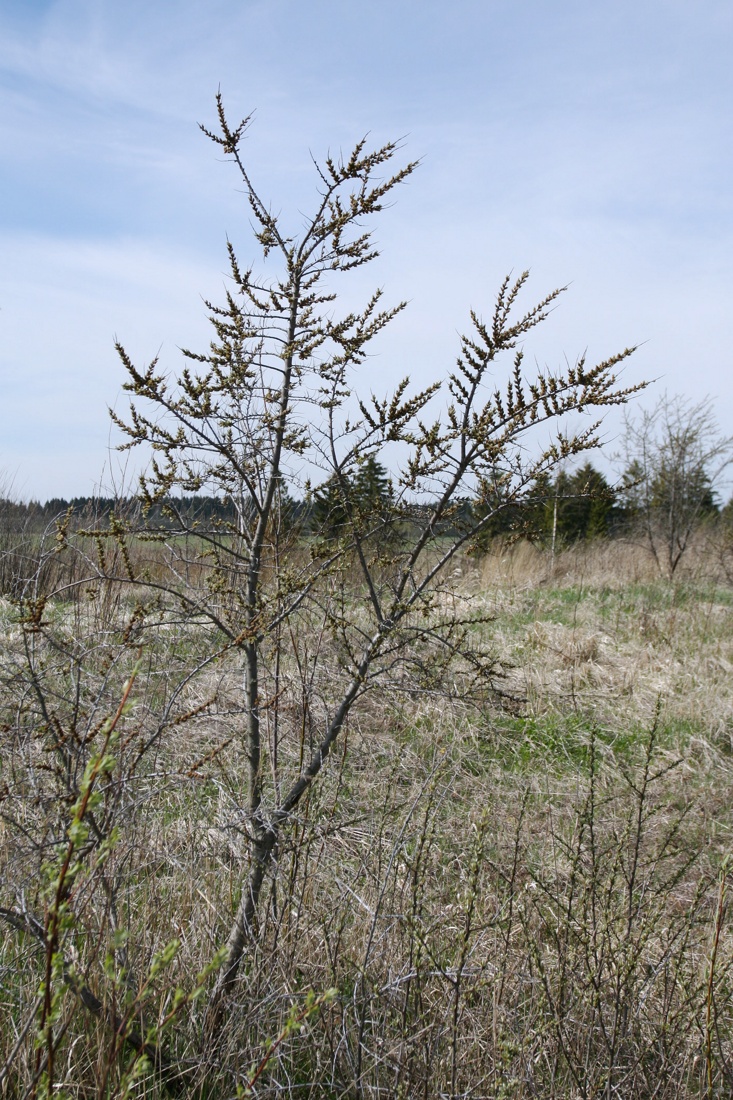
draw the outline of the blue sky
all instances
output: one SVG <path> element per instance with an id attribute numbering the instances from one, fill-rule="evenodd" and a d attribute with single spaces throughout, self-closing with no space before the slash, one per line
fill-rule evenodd
<path id="1" fill-rule="evenodd" d="M 224 282 L 226 234 L 248 258 L 248 219 L 235 176 L 195 125 L 214 122 L 214 95 L 220 85 L 231 117 L 257 112 L 246 147 L 253 175 L 262 193 L 296 225 L 316 192 L 309 156 L 348 147 L 368 130 L 375 142 L 404 136 L 407 156 L 423 158 L 421 167 L 378 226 L 382 255 L 369 276 L 393 300 L 409 298 L 410 308 L 382 338 L 365 382 L 378 390 L 408 371 L 420 386 L 449 371 L 470 307 L 487 314 L 503 274 L 530 268 L 535 295 L 570 282 L 564 302 L 527 350 L 543 365 L 587 351 L 596 360 L 634 342 L 643 344 L 626 369 L 628 383 L 656 377 L 656 391 L 715 397 L 721 429 L 733 433 L 733 65 L 733 7 L 728 0 L 591 3 L 566 0 L 372 0 L 368 4 L 342 0 L 126 0 L 0 0 L 0 180 L 0 470 L 22 498 L 81 495 L 119 479 L 106 407 L 120 406 L 121 369 L 111 345 L 117 336 L 142 363 L 160 351 L 164 367 L 175 369 L 179 346 L 205 346 L 208 336 L 202 297 L 217 297 Z M 620 420 L 610 417 L 605 452 L 611 454 Z"/>

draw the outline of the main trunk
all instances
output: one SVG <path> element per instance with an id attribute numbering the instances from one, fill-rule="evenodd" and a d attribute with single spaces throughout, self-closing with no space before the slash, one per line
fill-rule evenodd
<path id="1" fill-rule="evenodd" d="M 222 1013 L 227 996 L 235 983 L 240 965 L 248 944 L 254 936 L 254 922 L 268 866 L 277 838 L 277 830 L 273 827 L 270 831 L 264 832 L 255 839 L 252 846 L 252 862 L 226 945 L 226 955 L 215 986 L 209 1009 L 207 1029 L 210 1034 L 215 1034 L 220 1028 Z"/>

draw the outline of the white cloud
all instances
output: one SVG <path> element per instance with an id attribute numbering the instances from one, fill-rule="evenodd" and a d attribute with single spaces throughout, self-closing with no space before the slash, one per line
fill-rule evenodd
<path id="1" fill-rule="evenodd" d="M 0 388 L 4 396 L 0 409 L 0 467 L 18 473 L 18 485 L 31 495 L 70 495 L 88 490 L 99 477 L 110 436 L 106 407 L 119 401 L 124 372 L 113 348 L 117 337 L 140 366 L 159 354 L 169 370 L 180 361 L 179 345 L 207 346 L 209 337 L 201 293 L 217 297 L 224 280 L 222 274 L 189 254 L 155 250 L 139 240 L 80 242 L 7 235 L 0 245 L 12 277 L 0 284 Z"/>
<path id="2" fill-rule="evenodd" d="M 348 145 L 372 126 L 375 143 L 408 132 L 407 156 L 425 156 L 424 164 L 377 227 L 384 257 L 351 291 L 384 283 L 389 299 L 413 299 L 368 370 L 375 389 L 408 370 L 421 382 L 446 371 L 471 304 L 486 314 L 501 275 L 530 266 L 537 295 L 560 282 L 573 285 L 536 347 L 542 362 L 588 349 L 597 358 L 636 340 L 647 341 L 627 370 L 632 378 L 662 375 L 667 389 L 719 394 L 718 414 L 733 426 L 730 299 L 733 292 L 731 189 L 730 53 L 733 11 L 728 3 L 639 5 L 626 0 L 602 8 L 570 0 L 549 6 L 544 0 L 464 0 L 344 5 L 341 0 L 237 2 L 59 0 L 0 15 L 0 67 L 4 92 L 0 123 L 7 201 L 0 213 L 3 282 L 0 288 L 0 465 L 19 470 L 32 494 L 75 493 L 79 478 L 102 463 L 108 434 L 103 406 L 115 400 L 121 376 L 110 347 L 115 332 L 142 358 L 207 338 L 199 294 L 218 294 L 227 232 L 248 257 L 248 216 L 231 169 L 195 128 L 198 120 L 214 125 L 213 93 L 220 82 L 232 117 L 259 108 L 245 148 L 262 192 L 296 229 L 315 192 L 309 156 Z"/>

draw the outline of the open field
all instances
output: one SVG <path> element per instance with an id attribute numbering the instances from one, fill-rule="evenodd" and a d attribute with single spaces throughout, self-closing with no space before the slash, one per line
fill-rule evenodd
<path id="1" fill-rule="evenodd" d="M 24 625 L 11 601 L 1 602 L 0 823 L 0 1096 L 24 1097 L 43 1087 L 43 1041 L 34 1045 L 45 980 L 56 991 L 46 1024 L 54 1030 L 56 1096 L 87 1097 L 182 1095 L 215 1099 L 243 1095 L 247 1081 L 257 1097 L 659 1097 L 728 1097 L 733 1089 L 733 944 L 726 894 L 733 819 L 733 594 L 721 554 L 701 545 L 673 584 L 656 576 L 646 555 L 636 547 L 601 543 L 556 558 L 522 545 L 460 561 L 460 584 L 437 614 L 475 615 L 479 641 L 496 655 L 486 683 L 411 683 L 403 677 L 364 695 L 330 758 L 277 845 L 254 943 L 237 981 L 222 1042 L 205 1041 L 208 967 L 239 900 L 248 857 L 243 792 L 247 763 L 241 728 L 241 667 L 236 649 L 213 653 L 207 625 L 140 602 L 133 588 L 90 583 L 71 600 L 26 605 Z M 318 705 L 285 690 L 300 681 L 285 667 L 282 707 L 267 729 L 266 772 L 274 789 L 302 767 L 329 683 L 312 686 Z M 47 944 L 54 913 L 51 897 L 87 766 L 137 664 L 130 705 L 111 738 L 83 831 L 76 838 L 52 962 Z M 165 1061 L 146 1067 L 114 1038 L 113 1019 L 165 1049 Z M 336 639 L 312 639 L 334 665 L 340 660 Z M 256 1070 L 273 1040 L 276 1044 L 254 1084 Z M 98 1008 L 84 1007 L 84 990 L 96 996 Z"/>

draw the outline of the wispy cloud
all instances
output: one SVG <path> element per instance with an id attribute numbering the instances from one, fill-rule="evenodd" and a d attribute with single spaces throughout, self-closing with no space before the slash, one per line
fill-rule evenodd
<path id="1" fill-rule="evenodd" d="M 206 337 L 198 295 L 218 291 L 226 233 L 247 252 L 248 217 L 230 170 L 195 127 L 213 121 L 213 94 L 220 83 L 233 117 L 258 108 L 246 149 L 262 191 L 296 230 L 316 186 L 309 157 L 344 147 L 370 129 L 375 142 L 406 133 L 409 156 L 423 156 L 423 165 L 378 228 L 384 254 L 372 276 L 393 299 L 409 296 L 411 305 L 370 365 L 370 385 L 388 385 L 398 367 L 421 381 L 445 371 L 470 304 L 486 312 L 497 281 L 508 270 L 531 266 L 537 292 L 570 280 L 573 288 L 547 328 L 540 355 L 606 354 L 629 342 L 648 340 L 630 371 L 664 378 L 669 390 L 719 393 L 718 411 L 733 426 L 730 300 L 733 284 L 731 73 L 733 10 L 728 2 L 591 5 L 575 1 L 375 1 L 367 7 L 336 0 L 210 0 L 113 3 L 109 0 L 25 0 L 0 12 L 0 115 L 5 201 L 0 210 L 0 385 L 0 466 L 18 471 L 26 492 L 40 496 L 81 491 L 79 479 L 97 475 L 108 436 L 104 407 L 115 400 L 120 379 L 110 350 L 113 334 L 129 338 L 141 355 Z"/>

